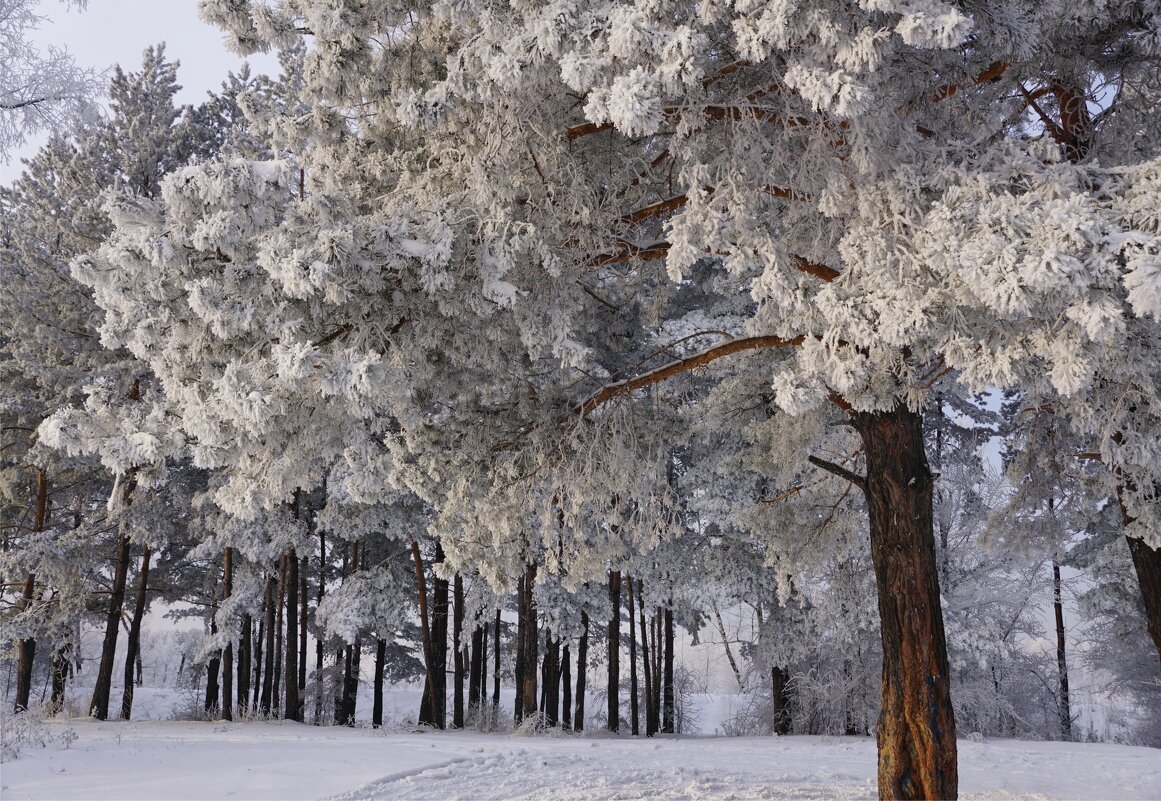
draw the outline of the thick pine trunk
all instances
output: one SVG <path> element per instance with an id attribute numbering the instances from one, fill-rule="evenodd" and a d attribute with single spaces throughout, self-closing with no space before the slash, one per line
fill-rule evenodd
<path id="1" fill-rule="evenodd" d="M 671 607 L 666 607 L 664 611 L 664 679 L 663 710 L 663 733 L 675 734 L 675 699 L 674 676 L 674 627 Z"/>
<path id="2" fill-rule="evenodd" d="M 526 633 L 525 627 L 526 615 L 524 608 L 526 597 L 524 586 L 525 576 L 518 578 L 516 603 L 517 617 L 517 626 L 514 646 L 515 650 L 514 679 L 515 683 L 514 720 L 517 725 L 523 720 L 524 708 L 523 694 L 524 690 L 525 651 L 524 640 Z"/>
<path id="3" fill-rule="evenodd" d="M 779 735 L 786 735 L 790 733 L 792 724 L 792 715 L 791 711 L 788 685 L 789 677 L 789 671 L 779 666 L 773 666 L 771 670 L 773 713 L 773 732 Z"/>
<path id="4" fill-rule="evenodd" d="M 282 694 L 281 686 L 285 649 L 284 635 L 285 629 L 285 614 L 284 606 L 286 599 L 286 589 L 288 568 L 285 554 L 280 561 L 280 566 L 275 614 L 274 665 L 272 687 L 272 714 L 276 717 L 280 717 Z"/>
<path id="5" fill-rule="evenodd" d="M 343 688 L 342 721 L 345 725 L 353 727 L 356 719 L 358 688 L 360 680 L 361 643 L 357 642 L 352 646 L 348 646 L 346 667 L 344 675 Z"/>
<path id="6" fill-rule="evenodd" d="M 494 661 L 493 670 L 493 681 L 492 714 L 494 720 L 499 711 L 500 695 L 500 665 L 501 611 L 496 609 L 493 634 L 493 657 Z"/>
<path id="7" fill-rule="evenodd" d="M 620 641 L 621 573 L 617 571 L 610 571 L 608 584 L 611 609 L 608 631 L 607 722 L 607 729 L 612 732 L 619 732 L 620 670 L 619 655 Z"/>
<path id="8" fill-rule="evenodd" d="M 480 616 L 477 612 L 476 619 L 476 625 L 471 636 L 471 651 L 469 667 L 468 696 L 468 718 L 479 725 L 480 711 L 482 707 L 481 688 L 483 679 L 484 659 L 482 651 L 486 637 L 484 629 L 479 623 Z"/>
<path id="9" fill-rule="evenodd" d="M 305 556 L 300 559 L 299 574 L 299 634 L 298 690 L 300 712 L 298 720 L 305 721 L 306 683 L 307 677 L 308 635 L 309 600 L 306 575 L 309 559 Z"/>
<path id="10" fill-rule="evenodd" d="M 207 713 L 212 714 L 221 708 L 219 675 L 221 666 L 221 652 L 219 651 L 209 662 L 207 668 L 207 678 L 206 691 L 204 699 L 204 709 Z M 216 622 L 211 618 L 210 624 L 211 635 L 216 635 L 217 631 Z"/>
<path id="11" fill-rule="evenodd" d="M 546 726 L 556 727 L 559 721 L 560 642 L 553 636 L 551 631 L 546 630 L 545 643 L 545 650 L 543 659 L 544 673 L 542 695 L 542 703 Z"/>
<path id="12" fill-rule="evenodd" d="M 630 714 L 631 734 L 635 736 L 639 735 L 639 705 L 636 636 L 634 629 L 635 616 L 634 611 L 634 587 L 631 575 L 626 582 L 627 586 L 628 625 L 630 666 Z"/>
<path id="13" fill-rule="evenodd" d="M 573 719 L 573 729 L 578 732 L 584 731 L 585 723 L 585 701 L 587 670 L 587 663 L 589 632 L 589 620 L 587 612 L 581 610 L 582 632 L 578 646 L 575 707 Z"/>
<path id="14" fill-rule="evenodd" d="M 462 641 L 463 629 L 464 601 L 462 576 L 457 573 L 454 577 L 453 602 L 453 648 L 454 656 L 453 719 L 453 728 L 464 729 L 464 694 L 465 662 Z"/>
<path id="15" fill-rule="evenodd" d="M 72 664 L 71 660 L 72 644 L 66 643 L 55 648 L 51 658 L 51 672 L 52 684 L 50 705 L 48 713 L 52 715 L 59 714 L 64 708 L 67 679 L 71 672 Z"/>
<path id="16" fill-rule="evenodd" d="M 286 572 L 285 578 L 286 590 L 286 607 L 285 674 L 283 679 L 285 694 L 283 715 L 285 719 L 299 721 L 303 720 L 304 711 L 299 693 L 298 669 L 299 659 L 298 636 L 299 627 L 298 616 L 299 611 L 298 596 L 299 585 L 298 568 L 298 559 L 295 549 L 291 548 L 285 558 Z"/>
<path id="17" fill-rule="evenodd" d="M 14 705 L 14 712 L 27 711 L 30 702 L 33 668 L 35 660 L 36 641 L 33 637 L 19 641 L 16 695 Z M 29 572 L 23 585 L 20 603 L 22 612 L 31 606 L 35 591 L 36 575 Z"/>
<path id="18" fill-rule="evenodd" d="M 878 725 L 878 786 L 883 799 L 953 799 L 957 797 L 956 731 L 949 689 L 949 672 L 941 609 L 932 517 L 932 480 L 924 449 L 921 416 L 899 405 L 890 412 L 853 413 L 854 423 L 864 442 L 868 473 L 861 483 L 868 507 L 872 555 L 877 583 L 883 657 L 881 712 Z"/>
<path id="19" fill-rule="evenodd" d="M 432 678 L 434 679 L 433 694 L 433 716 L 436 726 L 441 729 L 446 728 L 447 722 L 446 706 L 447 696 L 447 660 L 449 601 L 449 581 L 436 577 L 434 581 L 431 637 L 433 664 Z M 437 540 L 434 563 L 442 563 L 444 559 L 444 551 Z"/>
<path id="20" fill-rule="evenodd" d="M 138 581 L 138 586 L 133 615 L 128 635 L 123 679 L 124 683 L 121 711 L 121 718 L 130 721 L 134 696 L 134 667 L 139 657 L 141 629 L 146 606 L 151 550 L 150 545 L 143 545 Z"/>
<path id="21" fill-rule="evenodd" d="M 321 725 L 323 709 L 323 684 L 322 673 L 324 665 L 325 648 L 321 630 L 317 635 L 315 651 L 315 671 L 314 678 L 315 708 L 314 725 Z M 320 563 L 318 589 L 316 599 L 316 610 L 323 600 L 325 596 L 326 564 L 325 531 L 319 527 Z"/>
<path id="22" fill-rule="evenodd" d="M 1140 538 L 1126 537 L 1138 580 L 1146 612 L 1147 629 L 1161 659 L 1161 550 L 1152 548 Z"/>
<path id="23" fill-rule="evenodd" d="M 525 634 L 523 639 L 524 657 L 523 686 L 522 699 L 523 703 L 522 718 L 526 719 L 536 715 L 537 707 L 537 667 L 538 661 L 537 655 L 538 647 L 537 612 L 534 593 L 537 571 L 535 564 L 529 564 L 526 569 L 524 584 L 525 601 L 523 605 Z"/>
<path id="24" fill-rule="evenodd" d="M 480 686 L 478 726 L 483 727 L 479 724 L 487 718 L 486 711 L 488 701 L 488 666 L 489 626 L 486 622 L 482 627 L 480 662 Z"/>
<path id="25" fill-rule="evenodd" d="M 386 654 L 386 640 L 377 639 L 375 668 L 373 690 L 373 699 L 372 722 L 373 728 L 381 728 L 383 720 L 383 690 Z"/>

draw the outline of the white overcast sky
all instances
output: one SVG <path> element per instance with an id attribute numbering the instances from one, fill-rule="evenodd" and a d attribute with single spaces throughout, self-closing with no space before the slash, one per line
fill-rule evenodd
<path id="1" fill-rule="evenodd" d="M 79 65 L 103 69 L 119 63 L 128 71 L 139 68 L 144 48 L 165 41 L 168 58 L 179 61 L 178 79 L 183 88 L 176 100 L 180 104 L 201 102 L 208 90 L 217 89 L 229 72 L 238 70 L 244 60 L 226 49 L 223 44 L 224 36 L 219 30 L 202 22 L 197 15 L 197 0 L 89 0 L 87 10 L 77 11 L 56 0 L 41 0 L 37 12 L 49 19 L 33 35 L 38 43 L 63 47 L 71 52 Z M 8 183 L 21 173 L 20 159 L 32 155 L 43 140 L 39 140 L 13 153 L 9 163 L 0 162 L 0 183 Z M 275 56 L 259 54 L 248 59 L 255 73 L 277 73 L 277 64 Z"/>

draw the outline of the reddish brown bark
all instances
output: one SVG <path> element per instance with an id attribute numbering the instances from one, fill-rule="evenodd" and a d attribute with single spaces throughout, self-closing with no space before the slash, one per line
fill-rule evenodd
<path id="1" fill-rule="evenodd" d="M 878 727 L 878 784 L 881 799 L 953 799 L 957 797 L 956 730 L 949 689 L 949 672 L 940 602 L 932 517 L 932 479 L 924 451 L 921 416 L 899 405 L 889 412 L 851 414 L 865 445 L 867 476 L 860 482 L 868 507 L 872 556 L 877 582 L 883 654 L 882 704 Z"/>

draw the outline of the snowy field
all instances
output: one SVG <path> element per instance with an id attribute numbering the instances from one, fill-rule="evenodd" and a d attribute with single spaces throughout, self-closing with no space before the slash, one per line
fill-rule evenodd
<path id="1" fill-rule="evenodd" d="M 0 798 L 13 801 L 59 799 L 134 801 L 141 799 L 338 799 L 356 801 L 387 799 L 555 799 L 763 799 L 862 798 L 874 796 L 875 752 L 871 738 L 784 737 L 780 738 L 660 738 L 653 740 L 602 735 L 542 737 L 315 727 L 294 723 L 103 722 L 79 719 L 46 723 L 53 738 L 46 747 L 32 746 L 18 759 L 3 765 Z M 1100 744 L 960 740 L 961 797 L 971 799 L 1049 798 L 1068 799 L 1161 799 L 1161 752 L 1154 749 Z M 70 728 L 77 735 L 67 746 L 61 734 Z"/>

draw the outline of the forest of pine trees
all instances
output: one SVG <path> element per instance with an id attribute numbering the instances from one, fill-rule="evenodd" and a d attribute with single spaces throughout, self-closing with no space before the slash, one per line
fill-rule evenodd
<path id="1" fill-rule="evenodd" d="M 243 53 L 278 50 L 280 77 L 232 74 L 200 104 L 177 106 L 178 68 L 159 45 L 109 77 L 105 114 L 62 125 L 0 193 L 0 479 L 3 654 L 8 708 L 57 715 L 75 682 L 91 717 L 131 720 L 146 664 L 158 654 L 147 620 L 181 620 L 180 668 L 207 719 L 279 718 L 317 725 L 357 725 L 360 688 L 372 684 L 372 726 L 385 725 L 385 686 L 422 686 L 413 722 L 438 728 L 606 730 L 634 737 L 692 731 L 690 647 L 714 648 L 725 683 L 744 698 L 729 733 L 877 735 L 882 798 L 955 798 L 957 734 L 1075 740 L 1106 738 L 1161 747 L 1161 261 L 1161 119 L 1156 113 L 1161 6 L 1150 2 L 1089 4 L 1063 15 L 1049 4 L 909 2 L 742 4 L 404 4 L 203 0 L 200 12 Z"/>

